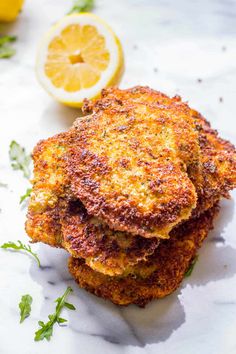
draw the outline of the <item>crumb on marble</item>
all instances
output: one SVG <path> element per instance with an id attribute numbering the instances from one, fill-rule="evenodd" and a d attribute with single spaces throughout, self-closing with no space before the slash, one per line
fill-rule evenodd
<path id="1" fill-rule="evenodd" d="M 55 285 L 55 282 L 49 280 L 48 283 L 48 284 L 53 285 Z"/>

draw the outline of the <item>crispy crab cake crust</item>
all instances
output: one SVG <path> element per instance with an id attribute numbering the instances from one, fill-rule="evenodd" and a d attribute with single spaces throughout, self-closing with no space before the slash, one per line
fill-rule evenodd
<path id="1" fill-rule="evenodd" d="M 133 265 L 145 259 L 155 251 L 159 243 L 157 238 L 146 239 L 140 236 L 134 236 L 128 233 L 111 230 L 108 226 L 100 221 L 95 217 L 89 216 L 85 208 L 81 202 L 75 201 L 69 203 L 61 218 L 63 241 L 63 246 L 74 258 L 84 258 L 86 263 L 93 269 L 112 276 L 121 274 L 125 272 Z"/>
<path id="2" fill-rule="evenodd" d="M 71 198 L 68 178 L 65 169 L 65 152 L 71 138 L 69 134 L 62 133 L 54 137 L 40 142 L 35 148 L 33 153 L 34 169 L 33 191 L 30 200 L 26 225 L 26 230 L 28 234 L 34 242 L 43 242 L 55 247 L 63 247 L 75 257 L 82 257 L 94 269 L 106 274 L 113 275 L 121 274 L 129 267 L 137 263 L 153 253 L 159 242 L 157 238 L 146 239 L 123 232 L 118 232 L 110 230 L 108 226 L 94 217 L 88 215 L 86 210 L 80 201 L 70 201 Z"/>
<path id="3" fill-rule="evenodd" d="M 42 242 L 47 244 L 53 247 L 61 247 L 61 237 L 62 239 L 61 230 L 60 220 L 59 213 L 54 209 L 44 211 L 43 213 L 36 213 L 28 212 L 27 217 L 27 221 L 25 224 L 25 228 L 28 235 L 34 243 L 38 242 Z"/>
<path id="4" fill-rule="evenodd" d="M 123 277 L 110 277 L 100 273 L 96 272 L 86 265 L 82 259 L 69 258 L 69 270 L 76 281 L 81 287 L 98 296 L 110 300 L 114 303 L 120 305 L 136 304 L 141 307 L 145 306 L 151 300 L 157 298 L 161 298 L 173 292 L 180 284 L 184 276 L 203 241 L 206 237 L 213 224 L 213 219 L 218 211 L 218 207 L 216 206 L 207 211 L 198 218 L 187 221 L 182 225 L 172 231 L 172 237 L 167 240 L 162 240 L 159 246 L 153 255 L 149 257 L 148 262 L 141 262 L 132 268 L 129 274 Z"/>

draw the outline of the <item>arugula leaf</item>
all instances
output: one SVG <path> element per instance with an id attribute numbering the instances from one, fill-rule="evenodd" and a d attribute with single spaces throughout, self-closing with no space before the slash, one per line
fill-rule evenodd
<path id="1" fill-rule="evenodd" d="M 76 0 L 72 8 L 68 14 L 84 12 L 87 12 L 92 10 L 94 6 L 94 0 Z"/>
<path id="2" fill-rule="evenodd" d="M 50 340 L 53 333 L 53 327 L 55 323 L 61 324 L 67 322 L 67 320 L 63 318 L 60 317 L 61 312 L 64 306 L 72 310 L 75 310 L 75 306 L 65 301 L 68 295 L 73 291 L 71 287 L 67 287 L 67 288 L 63 295 L 54 301 L 57 303 L 56 308 L 54 313 L 48 316 L 49 320 L 48 322 L 44 323 L 43 321 L 39 321 L 38 323 L 41 328 L 40 328 L 35 332 L 35 336 L 34 341 L 39 341 L 45 339 Z"/>
<path id="3" fill-rule="evenodd" d="M 24 175 L 24 177 L 29 178 L 30 176 L 30 170 L 29 168 L 31 160 L 31 156 L 26 154 L 25 149 L 19 145 L 16 141 L 12 141 L 10 145 L 9 154 L 10 160 L 12 161 L 11 165 L 14 170 L 22 170 Z"/>
<path id="4" fill-rule="evenodd" d="M 39 267 L 40 267 L 40 261 L 36 253 L 33 252 L 30 245 L 24 245 L 19 239 L 18 241 L 18 245 L 15 243 L 11 241 L 7 242 L 0 246 L 0 248 L 5 249 L 12 249 L 17 251 L 21 250 L 25 251 L 29 253 L 35 258 L 37 262 Z"/>
<path id="5" fill-rule="evenodd" d="M 75 310 L 76 309 L 74 305 L 67 302 L 65 302 L 64 305 L 65 307 L 71 310 Z"/>
<path id="6" fill-rule="evenodd" d="M 3 45 L 5 46 L 0 46 L 0 58 L 9 58 L 13 56 L 16 52 L 15 49 L 8 46 Z"/>
<path id="7" fill-rule="evenodd" d="M 20 323 L 21 323 L 30 315 L 31 309 L 31 305 L 33 300 L 31 296 L 28 294 L 21 296 L 21 302 L 19 303 L 20 313 Z"/>
<path id="8" fill-rule="evenodd" d="M 0 46 L 1 46 L 7 43 L 11 42 L 15 42 L 17 38 L 16 36 L 9 36 L 8 35 L 0 37 Z"/>
<path id="9" fill-rule="evenodd" d="M 21 205 L 23 201 L 29 197 L 30 197 L 32 190 L 32 188 L 28 188 L 25 193 L 25 194 L 20 197 L 20 203 Z"/>
<path id="10" fill-rule="evenodd" d="M 15 41 L 16 41 L 17 37 L 15 36 L 3 36 L 1 37 L 0 38 L 0 58 L 9 58 L 14 55 L 16 51 L 8 44 Z"/>
<path id="11" fill-rule="evenodd" d="M 196 256 L 191 263 L 188 269 L 185 274 L 185 277 L 189 277 L 192 273 L 195 265 L 198 259 L 198 256 Z"/>

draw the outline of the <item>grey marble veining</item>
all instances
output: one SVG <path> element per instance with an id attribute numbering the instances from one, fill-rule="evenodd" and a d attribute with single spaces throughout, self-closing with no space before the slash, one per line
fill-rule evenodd
<path id="1" fill-rule="evenodd" d="M 235 205 L 236 193 L 232 192 L 232 200 L 222 201 L 220 214 L 215 222 L 215 226 L 199 253 L 199 259 L 190 278 L 185 279 L 180 289 L 167 298 L 150 303 L 144 310 L 133 306 L 119 308 L 78 288 L 67 271 L 67 255 L 64 251 L 52 249 L 45 245 L 33 245 L 41 260 L 42 267 L 38 268 L 36 262 L 29 256 L 12 252 L 0 251 L 0 301 L 1 305 L 0 334 L 0 354 L 42 354 L 47 353 L 90 354 L 94 353 L 113 354 L 165 353 L 172 354 L 236 354 L 236 243 L 235 230 L 236 226 Z M 165 1 L 161 0 L 122 0 L 118 1 L 96 0 L 95 12 L 109 23 L 122 41 L 126 64 L 126 68 L 120 87 L 127 87 L 140 84 L 150 86 L 171 95 L 179 94 L 209 119 L 222 136 L 236 143 L 236 105 L 236 0 Z M 12 171 L 8 159 L 8 147 L 11 140 L 15 139 L 30 151 L 38 140 L 67 129 L 80 114 L 78 110 L 62 106 L 51 99 L 38 84 L 34 72 L 34 65 L 37 45 L 43 33 L 67 12 L 71 4 L 64 0 L 26 0 L 23 12 L 15 23 L 0 27 L 2 32 L 19 35 L 16 43 L 17 55 L 10 60 L 0 60 L 0 181 L 8 184 L 8 188 L 0 188 L 0 242 L 21 239 L 27 243 L 27 237 L 24 231 L 25 209 L 19 206 L 19 198 L 28 186 L 20 172 Z M 63 293 L 68 284 L 75 290 L 69 300 L 76 305 L 77 311 L 64 311 L 62 316 L 68 319 L 68 325 L 62 328 L 56 326 L 51 342 L 34 343 L 33 339 L 38 320 L 45 320 L 54 308 L 54 300 Z M 30 293 L 33 297 L 32 314 L 23 324 L 19 324 L 18 303 L 22 294 Z"/>

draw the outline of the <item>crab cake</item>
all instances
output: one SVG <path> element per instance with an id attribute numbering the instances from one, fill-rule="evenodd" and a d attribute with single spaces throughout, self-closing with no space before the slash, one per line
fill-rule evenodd
<path id="1" fill-rule="evenodd" d="M 209 123 L 197 112 L 188 107 L 178 96 L 172 98 L 146 87 L 137 87 L 127 90 L 121 90 L 114 88 L 103 91 L 102 98 L 94 102 L 85 101 L 83 110 L 93 114 L 77 120 L 69 131 L 40 142 L 33 151 L 34 173 L 33 186 L 26 223 L 26 231 L 33 241 L 41 241 L 55 247 L 64 247 L 72 256 L 69 262 L 69 270 L 80 286 L 99 296 L 109 299 L 117 304 L 126 305 L 132 303 L 143 306 L 152 299 L 168 295 L 178 287 L 208 232 L 212 228 L 213 218 L 219 208 L 215 205 L 221 197 L 228 197 L 230 190 L 236 187 L 236 155 L 234 146 L 219 137 L 216 131 L 212 130 Z"/>
<path id="2" fill-rule="evenodd" d="M 121 274 L 129 267 L 137 263 L 153 253 L 159 242 L 157 238 L 146 239 L 123 232 L 118 232 L 109 229 L 107 225 L 102 222 L 95 217 L 89 216 L 82 203 L 78 200 L 71 200 L 69 180 L 66 173 L 65 164 L 65 152 L 72 136 L 69 134 L 62 133 L 39 143 L 33 151 L 34 169 L 33 190 L 31 195 L 26 225 L 26 230 L 28 234 L 34 242 L 43 242 L 55 247 L 63 247 L 75 257 L 82 257 L 94 269 L 103 273 L 111 275 Z"/>
<path id="3" fill-rule="evenodd" d="M 83 119 L 78 119 L 74 125 L 75 138 L 67 153 L 67 168 L 73 193 L 85 206 L 89 214 L 96 216 L 107 224 L 110 228 L 120 231 L 124 231 L 145 237 L 167 238 L 170 230 L 178 223 L 189 218 L 196 205 L 197 197 L 194 186 L 188 174 L 188 168 L 193 165 L 198 165 L 199 155 L 198 134 L 188 107 L 170 99 L 168 105 L 158 104 L 152 107 L 144 97 L 143 102 L 127 101 L 110 97 L 96 101 L 94 113 Z"/>
<path id="4" fill-rule="evenodd" d="M 127 276 L 119 277 L 112 277 L 96 272 L 86 265 L 83 259 L 69 258 L 69 271 L 80 286 L 100 297 L 111 300 L 115 304 L 122 305 L 135 304 L 141 307 L 145 306 L 151 300 L 157 298 L 161 298 L 171 293 L 179 286 L 196 255 L 198 249 L 207 235 L 213 224 L 213 219 L 218 210 L 217 205 L 211 209 L 207 211 L 198 218 L 187 221 L 179 227 L 172 230 L 170 239 L 161 241 L 159 246 L 156 250 L 153 255 L 149 257 L 148 261 L 139 263 L 131 269 Z"/>

